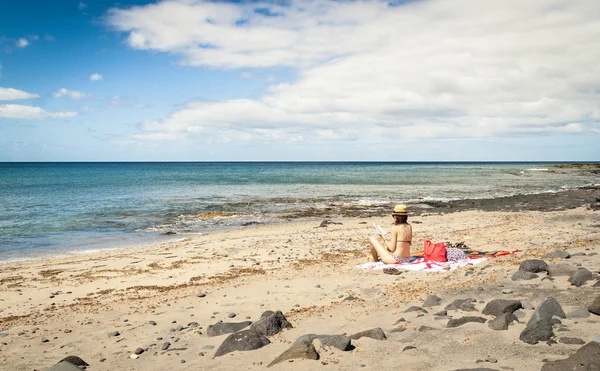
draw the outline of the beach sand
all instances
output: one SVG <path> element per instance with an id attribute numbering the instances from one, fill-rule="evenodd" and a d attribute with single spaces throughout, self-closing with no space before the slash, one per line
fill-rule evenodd
<path id="1" fill-rule="evenodd" d="M 566 312 L 590 305 L 599 292 L 594 279 L 581 287 L 570 286 L 567 275 L 548 279 L 545 274 L 528 281 L 511 281 L 511 276 L 525 259 L 539 258 L 556 249 L 583 254 L 566 259 L 544 259 L 548 262 L 582 266 L 597 275 L 600 265 L 600 214 L 584 205 L 573 209 L 556 211 L 484 211 L 472 210 L 444 213 L 434 210 L 410 217 L 415 232 L 412 252 L 419 252 L 424 240 L 464 242 L 473 250 L 519 250 L 517 254 L 489 259 L 482 263 L 448 272 L 405 272 L 399 276 L 385 274 L 380 270 L 360 270 L 354 266 L 368 261 L 367 237 L 374 235 L 373 222 L 389 230 L 392 219 L 387 215 L 330 219 L 338 223 L 319 228 L 320 221 L 246 227 L 242 229 L 199 236 L 158 246 L 108 251 L 0 265 L 0 333 L 8 334 L 0 339 L 0 369 L 14 371 L 43 370 L 69 355 L 77 355 L 90 364 L 87 370 L 261 370 L 304 334 L 348 335 L 378 327 L 384 330 L 387 340 L 377 340 L 365 337 L 352 341 L 353 350 L 345 351 L 315 343 L 321 359 L 285 361 L 273 366 L 272 370 L 353 370 L 358 369 L 449 370 L 480 367 L 498 370 L 540 370 L 546 360 L 562 359 L 574 353 L 582 345 L 539 343 L 531 346 L 518 339 L 534 309 L 520 310 L 524 317 L 504 331 L 494 331 L 485 323 L 470 323 L 454 328 L 447 328 L 448 317 L 437 319 L 432 315 L 457 298 L 476 298 L 476 312 L 447 311 L 452 317 L 479 316 L 491 320 L 493 316 L 480 314 L 486 303 L 495 298 L 522 300 L 537 306 L 547 295 L 556 298 Z M 207 337 L 207 327 L 219 321 L 230 322 L 257 321 L 265 310 L 282 311 L 293 327 L 269 337 L 271 343 L 257 350 L 234 352 L 214 358 L 214 353 L 228 335 Z M 592 314 L 588 318 L 562 319 L 565 332 L 554 331 L 557 341 L 563 336 L 580 338 L 586 343 L 600 334 L 600 316 Z M 421 306 L 430 293 L 443 298 L 440 305 L 427 309 L 428 313 L 403 312 L 411 306 Z M 147 348 L 137 359 L 130 358 L 136 348 Z M 165 341 L 171 342 L 168 352 L 160 349 Z M 108 334 L 118 330 L 118 337 Z"/>

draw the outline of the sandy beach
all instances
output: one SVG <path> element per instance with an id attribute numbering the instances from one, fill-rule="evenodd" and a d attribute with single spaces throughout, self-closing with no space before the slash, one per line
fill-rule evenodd
<path id="1" fill-rule="evenodd" d="M 328 218 L 332 223 L 320 228 L 321 220 L 246 227 L 146 248 L 115 250 L 0 265 L 0 369 L 8 371 L 44 370 L 69 355 L 79 356 L 89 364 L 88 370 L 263 370 L 304 334 L 350 335 L 375 328 L 383 329 L 385 341 L 366 337 L 351 341 L 352 348 L 345 351 L 314 341 L 319 360 L 302 359 L 286 360 L 271 367 L 275 370 L 356 369 L 453 370 L 457 369 L 540 370 L 546 362 L 569 357 L 582 345 L 560 341 L 563 337 L 576 338 L 587 344 L 600 334 L 600 316 L 594 314 L 581 318 L 565 318 L 554 324 L 554 338 L 531 345 L 518 339 L 542 299 L 553 296 L 567 313 L 590 306 L 598 294 L 597 274 L 600 267 L 600 215 L 593 207 L 598 190 L 593 188 L 578 206 L 561 211 L 556 209 L 491 211 L 474 208 L 457 210 L 424 209 L 409 218 L 415 231 L 412 253 L 418 253 L 425 240 L 463 242 L 476 251 L 520 251 L 511 255 L 489 259 L 479 264 L 444 272 L 406 271 L 399 275 L 386 275 L 380 270 L 357 269 L 355 265 L 368 262 L 367 238 L 374 235 L 373 222 L 391 228 L 390 215 Z M 266 310 L 281 311 L 292 326 L 268 337 L 270 344 L 255 350 L 233 352 L 214 358 L 214 354 L 229 334 L 208 337 L 208 327 L 218 322 L 258 321 Z M 594 277 L 579 287 L 569 284 L 567 276 L 539 274 L 536 279 L 511 280 L 523 260 L 542 259 L 550 265 L 562 264 L 589 270 Z M 511 323 L 505 331 L 495 331 L 487 325 L 495 316 L 480 313 L 492 299 L 514 299 L 529 304 L 515 313 L 520 320 Z M 472 298 L 475 311 L 448 309 L 446 317 L 438 313 L 454 300 Z M 467 316 L 484 317 L 488 323 L 470 323 L 448 328 L 448 321 Z M 404 312 L 412 306 L 422 307 L 429 294 L 442 298 L 435 306 Z M 542 258 L 555 250 L 569 252 L 571 258 Z"/>

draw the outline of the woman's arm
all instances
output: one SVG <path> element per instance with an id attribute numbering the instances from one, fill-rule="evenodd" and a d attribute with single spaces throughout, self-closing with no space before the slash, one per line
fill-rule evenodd
<path id="1" fill-rule="evenodd" d="M 388 243 L 388 241 L 386 241 L 388 251 L 392 252 L 393 253 L 396 249 L 397 242 L 398 238 L 398 232 L 396 228 L 392 228 L 391 235 L 391 239 Z"/>

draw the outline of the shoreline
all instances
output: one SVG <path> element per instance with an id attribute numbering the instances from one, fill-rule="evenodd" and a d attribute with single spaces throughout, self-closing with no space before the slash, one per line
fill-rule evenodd
<path id="1" fill-rule="evenodd" d="M 519 254 L 489 260 L 478 265 L 440 273 L 408 272 L 395 276 L 354 268 L 368 259 L 367 237 L 374 234 L 372 222 L 388 229 L 391 222 L 387 213 L 371 217 L 342 217 L 326 227 L 315 221 L 263 225 L 199 236 L 159 246 L 76 255 L 0 265 L 0 333 L 8 334 L 0 339 L 0 365 L 11 366 L 10 371 L 29 371 L 46 367 L 69 355 L 78 355 L 92 365 L 88 370 L 191 370 L 208 367 L 215 370 L 262 369 L 301 335 L 309 333 L 350 334 L 380 326 L 389 339 L 385 342 L 368 339 L 353 340 L 356 351 L 319 350 L 322 361 L 299 360 L 273 367 L 284 370 L 321 370 L 323 361 L 349 371 L 361 363 L 369 370 L 397 367 L 385 354 L 399 352 L 407 370 L 446 370 L 475 364 L 482 352 L 499 360 L 499 364 L 519 370 L 520 364 L 539 369 L 545 357 L 562 358 L 576 350 L 570 344 L 521 346 L 517 336 L 525 324 L 515 324 L 506 332 L 490 332 L 486 325 L 469 324 L 456 330 L 442 328 L 446 321 L 435 320 L 430 313 L 417 317 L 418 312 L 403 312 L 411 306 L 422 304 L 427 295 L 434 294 L 443 298 L 445 306 L 455 298 L 474 297 L 480 302 L 503 296 L 502 290 L 509 288 L 520 298 L 538 304 L 544 294 L 552 294 L 569 312 L 594 292 L 590 285 L 574 290 L 567 288 L 566 277 L 552 281 L 540 277 L 532 281 L 512 282 L 510 277 L 522 260 L 541 257 L 555 249 L 591 254 L 572 258 L 570 262 L 597 272 L 600 260 L 590 252 L 600 251 L 600 215 L 588 207 L 558 211 L 524 211 L 520 212 L 464 210 L 455 213 L 433 212 L 410 216 L 415 232 L 412 254 L 420 250 L 424 240 L 462 242 L 478 250 L 521 250 Z M 281 310 L 294 327 L 270 338 L 271 344 L 261 349 L 212 358 L 226 336 L 207 337 L 207 328 L 221 320 L 225 322 L 257 321 L 265 310 Z M 590 340 L 591 332 L 600 322 L 595 316 L 577 323 L 564 321 L 574 335 Z M 439 354 L 439 359 L 423 368 L 421 352 Z M 487 347 L 489 335 L 495 335 L 501 347 Z M 137 347 L 149 349 L 135 359 L 129 357 Z M 159 350 L 164 341 L 171 342 L 172 352 Z M 407 345 L 417 347 L 418 353 L 400 351 Z M 120 331 L 120 336 L 108 337 L 112 331 Z M 421 332 L 422 325 L 436 330 Z M 394 324 L 402 316 L 407 323 Z"/>
<path id="2" fill-rule="evenodd" d="M 491 198 L 469 199 L 449 201 L 423 201 L 418 204 L 406 204 L 412 209 L 411 214 L 416 216 L 431 213 L 452 213 L 460 211 L 478 210 L 483 211 L 508 211 L 512 212 L 525 211 L 551 211 L 571 209 L 583 206 L 600 208 L 600 185 L 590 185 L 562 191 L 512 195 Z M 171 239 L 157 243 L 156 239 L 165 238 L 164 234 L 148 236 L 147 238 L 140 238 L 140 242 L 132 246 L 113 247 L 112 243 L 102 247 L 95 248 L 90 252 L 74 249 L 65 253 L 40 257 L 19 257 L 6 261 L 0 261 L 0 267 L 5 264 L 26 261 L 31 261 L 114 250 L 141 249 L 171 243 L 201 235 L 207 235 L 258 226 L 279 225 L 297 221 L 306 222 L 316 222 L 320 219 L 325 218 L 334 219 L 352 217 L 372 217 L 387 215 L 387 210 L 395 205 L 389 204 L 382 204 L 375 207 L 371 205 L 365 206 L 341 206 L 337 208 L 311 209 L 289 215 L 271 223 L 252 222 L 248 225 L 240 227 L 235 226 L 222 228 L 212 231 L 173 235 Z"/>

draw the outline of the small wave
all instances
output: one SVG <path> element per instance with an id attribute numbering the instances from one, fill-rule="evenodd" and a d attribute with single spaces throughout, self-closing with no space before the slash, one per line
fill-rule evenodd
<path id="1" fill-rule="evenodd" d="M 529 168 L 531 169 L 526 169 L 526 171 L 549 171 L 549 169 L 545 168 Z"/>

